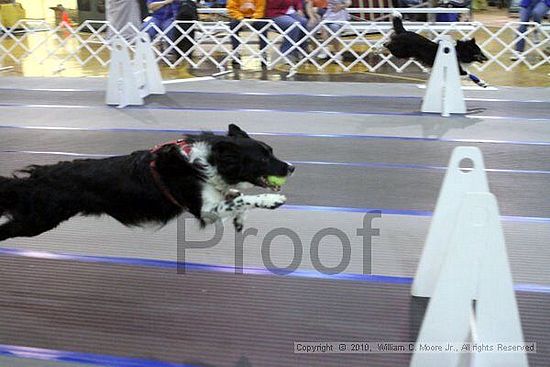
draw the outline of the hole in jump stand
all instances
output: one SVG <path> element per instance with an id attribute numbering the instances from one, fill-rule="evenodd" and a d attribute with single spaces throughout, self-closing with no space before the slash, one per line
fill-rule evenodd
<path id="1" fill-rule="evenodd" d="M 445 47 L 443 50 L 445 54 L 448 54 L 450 52 L 450 48 L 449 47 Z"/>
<path id="2" fill-rule="evenodd" d="M 463 158 L 459 163 L 459 167 L 462 173 L 467 173 L 471 172 L 474 168 L 474 162 L 469 158 Z"/>

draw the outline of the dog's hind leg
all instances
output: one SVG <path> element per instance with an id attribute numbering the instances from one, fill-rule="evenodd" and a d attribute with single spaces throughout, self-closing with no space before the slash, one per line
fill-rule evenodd
<path id="1" fill-rule="evenodd" d="M 10 238 L 19 237 L 32 237 L 37 236 L 56 227 L 62 220 L 51 219 L 38 221 L 23 217 L 15 217 L 0 226 L 0 242 Z"/>
<path id="2" fill-rule="evenodd" d="M 10 179 L 4 177 L 0 177 L 0 218 L 6 213 L 7 209 L 7 198 L 8 194 L 6 192 L 7 183 L 10 182 Z"/>
<path id="3" fill-rule="evenodd" d="M 0 225 L 0 241 L 3 241 L 10 238 L 14 237 L 18 237 L 22 231 L 23 224 L 17 221 L 12 220 Z"/>

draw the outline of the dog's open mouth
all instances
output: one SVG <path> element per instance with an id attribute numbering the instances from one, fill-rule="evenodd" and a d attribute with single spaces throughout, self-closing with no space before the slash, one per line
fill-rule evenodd
<path id="1" fill-rule="evenodd" d="M 479 55 L 477 56 L 476 56 L 474 61 L 481 63 L 485 63 L 483 62 L 488 61 L 488 58 L 484 55 Z"/>
<path id="2" fill-rule="evenodd" d="M 275 191 L 277 192 L 281 190 L 281 186 L 276 185 L 270 182 L 269 181 L 267 177 L 268 176 L 261 176 L 257 181 L 257 185 L 261 187 L 271 189 L 269 190 Z"/>

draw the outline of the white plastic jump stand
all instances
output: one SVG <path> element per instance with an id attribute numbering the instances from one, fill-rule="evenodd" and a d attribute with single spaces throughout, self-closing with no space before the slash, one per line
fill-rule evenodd
<path id="1" fill-rule="evenodd" d="M 523 343 L 523 337 L 497 204 L 495 197 L 489 191 L 481 151 L 474 147 L 458 147 L 453 152 L 438 200 L 422 256 L 411 291 L 414 296 L 431 297 L 417 341 L 417 346 L 422 343 L 435 343 L 442 344 L 472 341 L 476 343 Z M 465 366 L 463 362 L 469 362 L 468 366 L 483 367 L 528 367 L 526 353 L 492 352 L 464 354 L 454 352 L 416 353 L 412 356 L 410 367 L 452 367 Z M 466 171 L 461 170 L 459 165 L 471 160 L 472 168 Z M 474 312 L 473 300 L 477 300 Z"/>
<path id="2" fill-rule="evenodd" d="M 107 105 L 117 105 L 121 108 L 131 105 L 144 105 L 143 98 L 150 94 L 166 94 L 158 65 L 155 60 L 154 53 L 150 42 L 149 37 L 146 33 L 141 33 L 136 40 L 136 49 L 134 61 L 131 60 L 127 43 L 119 36 L 113 38 L 112 45 L 111 60 L 109 70 L 106 100 Z"/>
<path id="3" fill-rule="evenodd" d="M 142 32 L 136 41 L 136 51 L 134 61 L 134 67 L 136 75 L 138 75 L 140 83 L 138 86 L 142 84 L 142 98 L 150 94 L 165 94 L 166 91 L 162 81 L 162 77 L 157 63 L 155 57 L 149 36 L 146 32 Z"/>
<path id="4" fill-rule="evenodd" d="M 117 36 L 113 38 L 110 64 L 109 69 L 107 90 L 106 97 L 106 104 L 111 105 L 117 105 L 121 108 L 131 105 L 143 105 L 144 101 L 138 89 L 138 83 L 135 77 L 127 45 L 123 39 Z"/>
<path id="5" fill-rule="evenodd" d="M 469 192 L 489 192 L 483 159 L 481 151 L 475 147 L 458 147 L 453 150 L 448 167 L 444 178 L 421 257 L 413 283 L 411 292 L 413 296 L 426 297 L 432 297 L 436 282 L 450 245 L 450 236 L 455 225 L 463 196 Z M 472 169 L 468 171 L 462 171 L 460 167 L 461 163 L 471 165 Z"/>
<path id="6" fill-rule="evenodd" d="M 421 109 L 422 112 L 434 113 L 438 113 L 447 118 L 451 113 L 460 114 L 466 114 L 466 107 L 463 92 L 461 86 L 458 64 L 454 42 L 450 36 L 442 36 L 434 63 L 426 90 Z"/>
<path id="7" fill-rule="evenodd" d="M 443 266 L 439 274 L 434 293 L 429 303 L 417 341 L 417 346 L 426 343 L 436 343 L 444 346 L 448 343 L 461 344 L 470 340 L 479 345 L 495 345 L 499 343 L 509 343 L 518 344 L 524 341 L 505 245 L 496 199 L 490 192 L 468 193 L 460 197 L 462 204 L 449 240 L 449 245 Z M 473 352 L 464 355 L 457 350 L 434 353 L 414 352 L 410 363 L 410 367 L 453 367 L 464 366 L 469 359 L 467 366 L 484 367 L 528 367 L 527 355 L 523 352 Z M 474 312 L 473 299 L 477 299 Z"/>

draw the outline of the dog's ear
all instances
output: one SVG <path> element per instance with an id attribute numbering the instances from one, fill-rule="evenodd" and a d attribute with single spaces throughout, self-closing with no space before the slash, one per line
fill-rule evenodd
<path id="1" fill-rule="evenodd" d="M 470 42 L 475 44 L 476 42 L 475 37 L 471 39 Z"/>
<path id="2" fill-rule="evenodd" d="M 238 126 L 234 124 L 230 124 L 228 128 L 228 136 L 233 137 L 249 138 L 249 135 L 239 127 Z"/>

